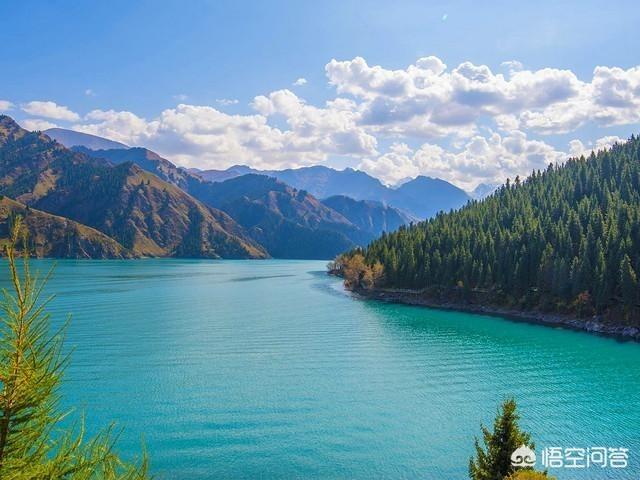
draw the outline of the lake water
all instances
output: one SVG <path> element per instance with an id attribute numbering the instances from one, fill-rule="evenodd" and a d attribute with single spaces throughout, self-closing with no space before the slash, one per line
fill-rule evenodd
<path id="1" fill-rule="evenodd" d="M 343 290 L 339 280 L 325 276 L 323 261 L 218 261 L 140 260 L 136 261 L 60 261 L 47 290 L 58 295 L 50 308 L 58 324 L 68 312 L 73 314 L 66 344 L 75 348 L 63 391 L 65 404 L 84 408 L 90 433 L 114 420 L 125 429 L 119 445 L 123 452 L 137 451 L 143 433 L 154 474 L 165 479 L 251 478 L 395 478 L 466 479 L 468 460 L 481 422 L 492 422 L 498 404 L 508 395 L 516 396 L 523 417 L 522 425 L 532 433 L 538 447 L 629 447 L 629 467 L 623 470 L 592 468 L 579 470 L 561 469 L 551 471 L 561 479 L 640 479 L 640 345 L 570 331 L 519 323 L 490 317 L 357 300 Z M 35 261 L 36 268 L 47 269 L 50 261 Z"/>

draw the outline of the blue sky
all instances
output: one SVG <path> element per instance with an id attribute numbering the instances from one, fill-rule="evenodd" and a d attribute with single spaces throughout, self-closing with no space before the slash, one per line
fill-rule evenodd
<path id="1" fill-rule="evenodd" d="M 127 2 L 5 2 L 0 20 L 1 63 L 0 104 L 10 115 L 32 127 L 54 124 L 118 138 L 130 144 L 146 144 L 181 164 L 211 168 L 240 163 L 280 167 L 317 163 L 363 168 L 389 182 L 420 173 L 440 176 L 469 188 L 480 181 L 499 180 L 566 153 L 588 147 L 604 137 L 626 137 L 640 128 L 633 110 L 640 95 L 635 68 L 640 62 L 640 9 L 635 2 L 520 2 L 397 2 L 216 2 Z M 524 107 L 524 100 L 493 101 L 469 96 L 473 86 L 466 86 L 464 99 L 456 89 L 436 111 L 430 111 L 433 104 L 428 91 L 376 90 L 375 82 L 393 82 L 393 70 L 407 73 L 419 58 L 434 56 L 447 65 L 446 75 L 465 62 L 489 68 L 492 76 L 501 75 L 509 82 L 509 70 L 569 72 L 584 85 L 569 86 L 571 94 L 563 94 L 563 87 L 544 83 L 556 74 L 537 74 L 543 89 L 559 88 L 558 98 Z M 594 69 L 599 66 L 620 69 L 601 73 L 617 97 L 603 107 L 619 109 L 597 121 L 585 120 L 599 105 L 584 106 L 587 89 L 595 88 Z M 330 61 L 351 62 L 361 56 L 367 69 L 379 65 L 383 71 L 363 71 L 361 63 L 338 64 L 331 77 L 326 68 Z M 570 118 L 556 128 L 548 119 L 584 108 L 583 119 Z M 456 119 L 449 110 L 442 125 L 433 121 L 456 98 Z M 415 116 L 412 124 L 394 117 L 401 111 Z M 534 160 L 520 162 L 510 158 L 523 152 Z M 509 95 L 536 95 L 525 88 Z M 474 142 L 477 136 L 485 139 L 489 149 Z M 326 105 L 340 98 L 353 104 Z M 269 100 L 257 109 L 257 95 Z M 513 88 L 499 80 L 493 88 Z M 419 98 L 409 104 L 402 95 Z M 178 104 L 203 108 L 177 109 Z M 301 77 L 307 81 L 302 85 L 292 84 Z M 519 146 L 504 146 L 508 138 Z M 58 107 L 66 107 L 70 114 L 60 113 Z M 28 102 L 54 102 L 48 106 Z M 300 105 L 316 108 L 304 112 Z M 369 82 L 364 90 L 357 82 Z"/>

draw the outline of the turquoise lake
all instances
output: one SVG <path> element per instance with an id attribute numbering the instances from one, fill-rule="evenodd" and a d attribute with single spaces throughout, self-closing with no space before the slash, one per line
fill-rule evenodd
<path id="1" fill-rule="evenodd" d="M 358 300 L 343 290 L 340 281 L 325 274 L 325 261 L 239 261 L 139 260 L 135 261 L 59 261 L 47 291 L 57 295 L 50 308 L 56 325 L 73 313 L 66 344 L 74 349 L 62 392 L 65 405 L 84 411 L 90 433 L 114 420 L 124 430 L 118 447 L 126 456 L 139 449 L 142 434 L 150 456 L 152 473 L 163 479 L 258 478 L 395 478 L 464 479 L 480 423 L 491 423 L 499 403 L 508 396 L 516 397 L 522 416 L 522 426 L 531 431 L 538 447 L 626 447 L 630 449 L 628 468 L 552 469 L 558 479 L 640 479 L 640 345 L 581 333 L 482 316 Z M 33 268 L 48 269 L 52 261 L 33 261 Z M 5 271 L 1 284 L 8 285 Z"/>

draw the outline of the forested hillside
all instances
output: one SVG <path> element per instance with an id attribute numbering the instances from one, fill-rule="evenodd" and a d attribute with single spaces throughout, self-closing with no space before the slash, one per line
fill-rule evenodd
<path id="1" fill-rule="evenodd" d="M 418 289 L 437 297 L 480 298 L 492 304 L 586 315 L 597 313 L 622 318 L 638 319 L 638 274 L 640 270 L 640 138 L 632 137 L 629 141 L 585 158 L 573 158 L 561 166 L 549 166 L 546 171 L 536 171 L 525 181 L 509 182 L 485 200 L 472 202 L 458 211 L 439 215 L 431 220 L 384 235 L 363 252 L 353 251 L 343 256 L 338 268 L 360 263 L 361 267 L 347 268 L 348 282 L 355 288 L 376 286 Z"/>

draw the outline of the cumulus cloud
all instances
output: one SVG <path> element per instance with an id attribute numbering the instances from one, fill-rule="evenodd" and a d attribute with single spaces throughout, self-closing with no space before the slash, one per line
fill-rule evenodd
<path id="1" fill-rule="evenodd" d="M 376 157 L 364 159 L 358 167 L 392 185 L 403 178 L 424 175 L 445 179 L 469 190 L 480 183 L 502 181 L 509 177 L 513 178 L 517 175 L 526 176 L 534 169 L 543 169 L 550 163 L 562 162 L 568 155 L 543 142 L 529 139 L 524 132 L 514 131 L 507 135 L 501 135 L 495 132 L 486 137 L 475 135 L 459 149 L 446 150 L 437 144 L 426 143 L 414 151 L 402 143 L 393 144 L 388 153 Z"/>
<path id="2" fill-rule="evenodd" d="M 301 77 L 297 79 L 293 82 L 294 87 L 295 86 L 302 86 L 306 84 L 307 84 L 307 82 L 306 78 Z"/>
<path id="3" fill-rule="evenodd" d="M 80 120 L 80 116 L 65 106 L 59 105 L 51 101 L 31 101 L 21 106 L 23 111 L 31 115 L 52 119 L 68 121 L 76 121 Z"/>
<path id="4" fill-rule="evenodd" d="M 43 119 L 28 119 L 21 121 L 21 126 L 25 129 L 31 131 L 43 131 L 52 128 L 58 127 L 58 125 Z"/>
<path id="5" fill-rule="evenodd" d="M 367 132 L 364 127 L 358 124 L 360 116 L 356 110 L 356 105 L 353 101 L 339 98 L 328 102 L 322 108 L 309 105 L 289 90 L 285 89 L 271 93 L 267 96 L 259 96 L 254 99 L 253 106 L 264 117 L 280 116 L 286 119 L 292 139 L 288 147 L 301 151 L 311 151 L 315 149 L 328 154 L 360 156 L 376 153 L 377 139 Z"/>
<path id="6" fill-rule="evenodd" d="M 523 69 L 521 62 L 509 61 L 502 64 L 509 76 L 494 72 L 487 66 L 464 62 L 450 70 L 438 57 L 423 57 L 404 69 L 394 70 L 369 65 L 363 57 L 345 61 L 331 60 L 325 68 L 329 81 L 340 94 L 352 96 L 358 99 L 363 121 L 382 134 L 421 136 L 428 139 L 436 139 L 448 136 L 464 137 L 475 133 L 478 122 L 485 121 L 491 122 L 499 129 L 526 129 L 543 134 L 569 133 L 589 122 L 604 126 L 634 123 L 640 122 L 640 66 L 625 70 L 620 68 L 595 67 L 591 81 L 581 81 L 572 71 L 548 68 L 533 71 Z"/>
<path id="7" fill-rule="evenodd" d="M 511 75 L 518 72 L 523 70 L 524 68 L 523 64 L 519 61 L 515 60 L 508 60 L 510 61 L 505 61 L 500 64 L 500 66 L 504 69 Z"/>
<path id="8" fill-rule="evenodd" d="M 157 130 L 157 121 L 148 122 L 144 119 L 130 112 L 125 111 L 103 110 L 96 109 L 88 113 L 84 118 L 84 122 L 73 125 L 72 129 L 82 132 L 106 137 L 110 139 L 132 145 L 138 145 L 142 144 L 153 136 Z"/>
<path id="9" fill-rule="evenodd" d="M 590 155 L 592 151 L 598 152 L 596 151 L 607 149 L 617 143 L 622 143 L 626 140 L 617 136 L 606 136 L 596 140 L 595 144 L 590 141 L 588 146 L 585 146 L 583 142 L 577 139 L 571 140 L 569 143 L 569 154 L 573 157 L 586 156 Z"/>
<path id="10" fill-rule="evenodd" d="M 5 100 L 0 100 L 0 112 L 5 112 L 13 109 L 14 105 L 12 102 Z"/>

